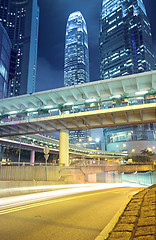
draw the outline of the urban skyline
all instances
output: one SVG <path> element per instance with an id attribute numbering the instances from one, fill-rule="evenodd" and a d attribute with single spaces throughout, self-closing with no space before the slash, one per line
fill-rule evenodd
<path id="1" fill-rule="evenodd" d="M 101 5 L 102 1 L 95 1 L 89 2 L 88 0 L 84 2 L 80 0 L 73 3 L 71 0 L 67 0 L 65 4 L 59 1 L 45 1 L 39 0 L 40 12 L 40 21 L 39 40 L 38 57 L 37 80 L 37 84 L 36 91 L 41 91 L 64 86 L 63 77 L 64 52 L 65 42 L 65 37 L 66 24 L 68 17 L 71 13 L 75 11 L 80 10 L 86 21 L 88 29 L 89 40 L 90 60 L 90 80 L 92 81 L 100 79 L 99 56 L 99 24 L 101 9 Z M 155 18 L 154 10 L 156 7 L 156 3 L 151 0 L 144 0 L 146 11 L 147 9 L 147 14 L 150 20 L 152 31 L 154 50 L 156 54 L 156 32 L 154 26 Z M 45 22 L 51 23 L 49 31 L 46 30 L 44 26 Z"/>

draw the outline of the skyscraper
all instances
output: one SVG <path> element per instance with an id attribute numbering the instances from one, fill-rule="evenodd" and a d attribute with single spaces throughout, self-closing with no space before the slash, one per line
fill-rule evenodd
<path id="1" fill-rule="evenodd" d="M 1 23 L 0 24 L 0 99 L 3 98 L 7 97 L 7 89 L 9 73 L 10 58 L 11 48 L 11 42 L 5 29 Z"/>
<path id="2" fill-rule="evenodd" d="M 69 15 L 66 28 L 65 50 L 64 72 L 64 84 L 65 86 L 69 86 L 89 82 L 89 59 L 88 40 L 88 36 L 86 23 L 81 13 L 82 12 L 77 11 Z M 89 130 L 82 130 L 78 131 L 74 131 L 70 132 L 70 136 L 69 137 L 71 142 L 74 143 L 79 139 L 84 139 L 86 140 L 89 136 Z"/>
<path id="3" fill-rule="evenodd" d="M 152 70 L 154 69 L 154 58 L 152 46 L 152 38 L 150 25 L 144 5 L 142 0 L 103 0 L 102 6 L 102 10 L 100 24 L 100 75 L 101 79 L 105 79 L 120 76 Z"/>
<path id="4" fill-rule="evenodd" d="M 100 23 L 100 35 L 99 39 L 100 49 L 100 79 L 106 79 L 111 78 L 137 73 L 153 70 L 155 69 L 154 62 L 154 57 L 152 45 L 152 38 L 150 24 L 147 15 L 145 7 L 142 0 L 102 0 L 102 9 Z M 155 140 L 155 130 L 154 124 L 149 124 L 147 125 L 134 126 L 126 127 L 110 128 L 104 130 L 104 134 L 107 147 L 107 150 L 115 150 L 116 144 L 118 142 L 134 140 L 136 141 Z M 148 133 L 144 132 L 148 130 Z"/>
<path id="5" fill-rule="evenodd" d="M 0 10 L 0 20 L 7 32 L 11 40 L 13 49 L 17 51 L 17 55 L 16 74 L 14 78 L 10 82 L 10 86 L 9 90 L 10 92 L 10 96 L 14 96 L 29 93 L 35 92 L 36 71 L 37 59 L 38 37 L 39 13 L 39 9 L 38 5 L 37 0 L 27 0 L 23 1 L 19 0 L 0 0 L 1 7 Z"/>
<path id="6" fill-rule="evenodd" d="M 82 15 L 79 11 L 78 11 L 71 14 L 70 15 L 67 22 L 66 32 L 65 47 L 65 53 L 64 74 L 64 85 L 67 86 L 89 82 L 89 57 L 88 42 L 88 38 L 87 27 L 84 19 Z"/>

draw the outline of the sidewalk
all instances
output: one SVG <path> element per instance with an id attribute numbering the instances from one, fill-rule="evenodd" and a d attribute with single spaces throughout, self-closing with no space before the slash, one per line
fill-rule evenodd
<path id="1" fill-rule="evenodd" d="M 96 239 L 97 240 L 151 240 L 156 240 L 156 185 L 152 185 L 154 186 L 149 187 L 138 193 L 133 196 L 122 213 L 114 227 L 110 233 L 104 229 Z"/>

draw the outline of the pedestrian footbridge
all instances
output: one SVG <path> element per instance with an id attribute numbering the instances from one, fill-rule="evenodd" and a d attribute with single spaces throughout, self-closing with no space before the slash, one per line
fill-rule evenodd
<path id="1" fill-rule="evenodd" d="M 69 149 L 68 132 L 74 130 L 101 128 L 115 126 L 120 126 L 151 123 L 156 123 L 156 71 L 149 72 L 121 77 L 113 79 L 105 80 L 78 85 L 42 92 L 4 99 L 0 100 L 0 137 L 31 134 L 38 133 L 53 132 L 60 131 L 60 159 L 63 163 L 67 161 L 69 154 L 67 149 Z"/>

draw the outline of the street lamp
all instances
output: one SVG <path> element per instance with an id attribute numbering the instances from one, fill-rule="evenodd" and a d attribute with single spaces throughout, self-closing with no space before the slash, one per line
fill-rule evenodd
<path id="1" fill-rule="evenodd" d="M 152 152 L 152 148 L 149 147 L 146 149 L 150 152 Z"/>

